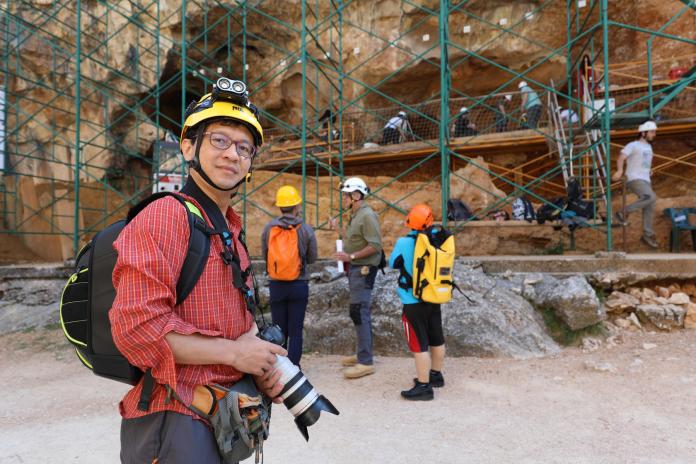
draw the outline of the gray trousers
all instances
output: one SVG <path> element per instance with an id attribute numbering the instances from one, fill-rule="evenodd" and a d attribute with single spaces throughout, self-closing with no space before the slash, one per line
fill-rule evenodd
<path id="1" fill-rule="evenodd" d="M 638 197 L 638 200 L 626 206 L 625 211 L 628 214 L 642 209 L 643 230 L 645 235 L 652 237 L 655 235 L 653 228 L 654 215 L 656 200 L 656 195 L 652 189 L 650 182 L 643 180 L 632 180 L 627 183 L 627 189 Z"/>
<path id="2" fill-rule="evenodd" d="M 369 266 L 370 272 L 366 275 L 362 275 L 361 270 L 364 266 L 356 265 L 351 265 L 348 277 L 349 281 L 350 303 L 349 314 L 355 326 L 357 342 L 357 358 L 359 363 L 365 365 L 373 365 L 373 339 L 371 319 L 371 311 L 372 291 L 377 270 L 376 266 Z"/>
<path id="3" fill-rule="evenodd" d="M 192 463 L 205 464 L 223 464 L 213 432 L 201 421 L 190 416 L 170 411 L 164 411 L 151 414 L 139 418 L 123 419 L 121 426 L 121 451 L 120 456 L 122 464 L 149 464 L 156 461 L 160 464 L 188 464 Z"/>

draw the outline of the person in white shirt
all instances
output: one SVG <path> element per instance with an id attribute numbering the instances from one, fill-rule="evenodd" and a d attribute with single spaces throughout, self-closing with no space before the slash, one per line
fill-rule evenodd
<path id="1" fill-rule="evenodd" d="M 616 212 L 615 221 L 622 225 L 627 225 L 627 216 L 634 211 L 642 210 L 643 230 L 642 241 L 651 248 L 658 248 L 653 227 L 654 214 L 656 199 L 656 195 L 651 186 L 651 174 L 653 154 L 652 143 L 656 136 L 657 126 L 654 121 L 647 121 L 639 126 L 640 139 L 630 143 L 623 148 L 617 160 L 617 170 L 612 177 L 613 182 L 620 180 L 624 174 L 624 162 L 626 166 L 625 172 L 627 183 L 627 189 L 638 197 L 637 201 L 626 206 L 624 212 Z"/>
<path id="2" fill-rule="evenodd" d="M 381 145 L 394 144 L 400 143 L 402 137 L 409 133 L 411 131 L 406 112 L 400 110 L 397 115 L 391 118 L 384 127 L 382 139 L 380 143 Z"/>
<path id="3" fill-rule="evenodd" d="M 560 115 L 560 117 L 561 121 L 566 122 L 571 122 L 569 123 L 574 124 L 579 121 L 578 114 L 574 111 L 571 109 L 567 109 L 568 108 L 561 110 Z"/>

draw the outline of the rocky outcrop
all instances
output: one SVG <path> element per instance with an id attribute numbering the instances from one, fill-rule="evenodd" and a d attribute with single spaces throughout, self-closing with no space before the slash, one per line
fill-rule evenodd
<path id="1" fill-rule="evenodd" d="M 455 292 L 453 300 L 442 307 L 443 322 L 448 354 L 455 356 L 508 356 L 520 358 L 536 357 L 558 353 L 559 348 L 546 332 L 543 321 L 532 305 L 520 295 L 498 283 L 497 279 L 487 275 L 478 268 L 458 265 L 455 271 L 455 280 L 466 295 Z M 310 286 L 310 298 L 305 323 L 305 349 L 325 353 L 352 353 L 355 349 L 355 334 L 353 325 L 348 316 L 348 294 L 346 277 L 326 284 L 314 284 Z M 377 353 L 385 355 L 402 355 L 408 353 L 401 321 L 401 304 L 395 290 L 395 283 L 398 273 L 392 270 L 383 275 L 378 273 L 373 294 L 372 314 L 375 349 Z M 267 300 L 268 291 L 266 287 L 262 293 Z"/>
<path id="2" fill-rule="evenodd" d="M 653 304 L 642 304 L 637 306 L 636 313 L 642 323 L 650 322 L 659 329 L 668 330 L 684 326 L 684 318 L 686 314 L 686 309 L 681 306 L 670 304 L 661 305 Z"/>
<path id="3" fill-rule="evenodd" d="M 522 358 L 554 354 L 558 352 L 559 348 L 546 332 L 544 322 L 531 304 L 520 295 L 501 283 L 499 279 L 487 275 L 479 269 L 459 265 L 455 270 L 455 280 L 469 299 L 456 292 L 452 303 L 443 308 L 443 323 L 447 335 L 448 351 L 481 356 L 510 356 Z"/>
<path id="4" fill-rule="evenodd" d="M 640 300 L 634 296 L 618 291 L 614 291 L 605 302 L 606 311 L 620 314 L 623 312 L 633 310 L 640 304 Z"/>
<path id="5" fill-rule="evenodd" d="M 0 334 L 55 324 L 59 322 L 59 299 L 66 279 L 41 279 L 31 279 L 0 281 Z"/>
<path id="6" fill-rule="evenodd" d="M 605 310 L 600 304 L 595 291 L 584 276 L 577 275 L 562 279 L 557 279 L 547 274 L 530 274 L 528 275 L 509 275 L 505 285 L 518 292 L 538 307 L 552 309 L 568 326 L 572 330 L 579 330 L 598 323 L 606 318 Z"/>

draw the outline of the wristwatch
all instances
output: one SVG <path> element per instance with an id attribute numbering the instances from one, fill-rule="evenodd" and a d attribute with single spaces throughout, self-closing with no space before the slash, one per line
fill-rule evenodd
<path id="1" fill-rule="evenodd" d="M 356 258 L 355 254 L 350 254 L 349 256 L 351 261 L 355 260 Z"/>

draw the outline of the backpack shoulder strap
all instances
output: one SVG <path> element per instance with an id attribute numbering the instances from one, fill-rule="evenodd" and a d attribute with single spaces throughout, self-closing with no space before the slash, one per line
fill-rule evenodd
<path id="1" fill-rule="evenodd" d="M 176 305 L 182 303 L 194 288 L 206 265 L 210 250 L 210 237 L 214 232 L 207 224 L 201 212 L 196 205 L 186 200 L 181 196 L 172 192 L 158 192 L 145 199 L 130 209 L 126 221 L 128 223 L 153 202 L 165 197 L 174 197 L 186 210 L 190 234 L 187 252 L 176 287 Z"/>
<path id="2" fill-rule="evenodd" d="M 407 290 L 413 289 L 413 278 L 410 273 L 406 268 L 404 260 L 403 255 L 399 255 L 394 262 L 394 269 L 399 269 L 399 277 L 397 281 L 397 285 L 401 288 Z M 415 253 L 415 243 L 417 235 L 408 234 L 404 238 L 409 238 L 414 240 L 414 255 Z"/>

